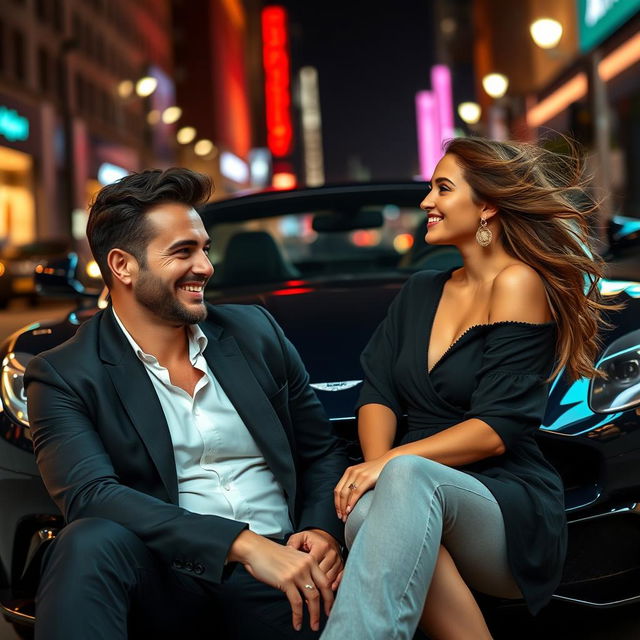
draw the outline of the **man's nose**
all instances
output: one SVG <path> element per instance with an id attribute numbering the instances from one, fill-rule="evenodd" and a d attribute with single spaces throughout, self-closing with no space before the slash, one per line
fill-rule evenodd
<path id="1" fill-rule="evenodd" d="M 204 251 L 199 253 L 194 265 L 194 272 L 210 277 L 213 273 L 213 266 L 210 261 L 207 254 Z"/>

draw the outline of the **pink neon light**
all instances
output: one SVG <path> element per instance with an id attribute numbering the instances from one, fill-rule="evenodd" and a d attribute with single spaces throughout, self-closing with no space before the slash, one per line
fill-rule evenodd
<path id="1" fill-rule="evenodd" d="M 418 140 L 418 144 L 420 167 L 420 174 L 426 180 L 430 180 L 436 165 L 441 155 L 441 142 L 439 133 L 437 108 L 434 94 L 430 91 L 421 91 L 416 94 L 416 105 Z"/>
<path id="2" fill-rule="evenodd" d="M 439 136 L 441 146 L 444 141 L 454 137 L 454 122 L 453 105 L 452 86 L 450 69 L 445 65 L 434 65 L 431 70 L 431 86 L 434 93 L 437 106 L 439 125 Z"/>

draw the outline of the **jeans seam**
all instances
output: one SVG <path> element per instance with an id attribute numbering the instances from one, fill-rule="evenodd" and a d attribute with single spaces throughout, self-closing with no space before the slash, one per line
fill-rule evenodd
<path id="1" fill-rule="evenodd" d="M 465 487 L 449 482 L 440 482 L 437 487 L 436 491 L 442 487 L 449 487 L 461 490 L 472 494 L 476 496 L 484 499 L 492 504 L 500 506 L 493 494 L 492 493 L 490 498 L 486 495 L 478 492 L 476 490 Z"/>

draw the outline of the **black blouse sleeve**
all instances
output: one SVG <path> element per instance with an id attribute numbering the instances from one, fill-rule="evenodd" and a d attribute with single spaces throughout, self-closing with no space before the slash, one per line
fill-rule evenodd
<path id="1" fill-rule="evenodd" d="M 389 408 L 395 413 L 397 419 L 402 418 L 403 412 L 393 372 L 395 360 L 398 353 L 398 343 L 403 329 L 402 320 L 407 303 L 416 278 L 414 276 L 408 280 L 391 304 L 383 321 L 376 329 L 361 355 L 360 361 L 365 375 L 365 380 L 356 405 L 356 412 L 361 407 L 367 404 L 380 404 Z"/>
<path id="2" fill-rule="evenodd" d="M 544 416 L 548 393 L 548 386 L 545 382 L 552 370 L 555 358 L 555 323 L 536 324 L 517 322 L 501 322 L 490 326 L 486 333 L 482 364 L 477 377 L 477 385 L 472 395 L 469 409 L 463 419 L 477 418 L 485 422 L 495 430 L 508 450 L 524 435 L 538 429 Z"/>

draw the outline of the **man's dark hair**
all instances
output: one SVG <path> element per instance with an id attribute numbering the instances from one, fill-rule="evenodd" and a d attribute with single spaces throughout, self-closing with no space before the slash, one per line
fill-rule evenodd
<path id="1" fill-rule="evenodd" d="M 146 249 L 153 236 L 153 229 L 145 214 L 150 209 L 162 203 L 179 203 L 194 207 L 202 205 L 209 199 L 212 188 L 211 180 L 203 174 L 184 168 L 171 168 L 164 171 L 156 169 L 131 174 L 100 190 L 91 206 L 87 227 L 87 235 L 90 247 L 107 286 L 112 285 L 112 275 L 107 262 L 107 256 L 111 249 L 118 248 L 128 252 L 135 257 L 141 267 L 146 267 Z"/>

